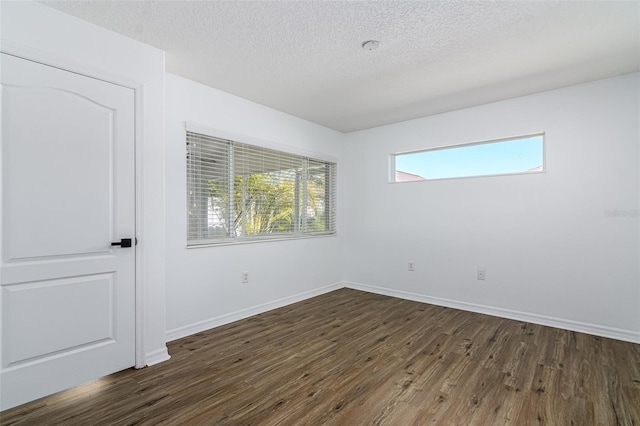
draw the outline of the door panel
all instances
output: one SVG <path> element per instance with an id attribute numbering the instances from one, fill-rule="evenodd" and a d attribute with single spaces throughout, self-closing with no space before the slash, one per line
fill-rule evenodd
<path id="1" fill-rule="evenodd" d="M 5 187 L 5 218 L 11 225 L 6 231 L 5 259 L 12 260 L 48 256 L 105 252 L 108 248 L 103 244 L 112 234 L 112 194 L 109 177 L 114 174 L 112 154 L 115 142 L 112 130 L 115 115 L 113 109 L 90 101 L 79 94 L 49 88 L 14 86 L 6 85 L 3 97 L 10 107 L 3 118 L 9 123 L 24 123 L 11 126 L 10 140 L 40 141 L 32 143 L 7 143 L 5 154 L 10 160 L 6 165 L 5 175 L 10 184 Z M 67 117 L 82 117 L 82 121 L 71 120 Z M 30 124 L 34 117 L 38 117 L 37 125 Z M 47 140 L 41 139 L 46 128 Z M 70 208 L 80 202 L 82 206 Z"/>
<path id="2" fill-rule="evenodd" d="M 110 242 L 135 237 L 134 112 L 134 92 L 130 89 L 37 63 L 2 54 L 0 65 L 2 88 L 2 266 L 0 273 L 0 333 L 0 408 L 5 409 L 135 365 L 135 248 L 111 247 Z"/>
<path id="3" fill-rule="evenodd" d="M 12 333 L 7 336 L 6 345 L 8 350 L 6 362 L 8 367 L 50 356 L 55 356 L 63 351 L 80 348 L 84 346 L 113 341 L 114 335 L 114 301 L 113 274 L 101 274 L 93 276 L 85 276 L 18 285 L 6 286 L 5 301 L 8 308 L 4 318 L 11 327 Z M 52 306 L 51 300 L 56 300 L 56 304 Z M 31 336 L 27 340 L 22 336 Z"/>

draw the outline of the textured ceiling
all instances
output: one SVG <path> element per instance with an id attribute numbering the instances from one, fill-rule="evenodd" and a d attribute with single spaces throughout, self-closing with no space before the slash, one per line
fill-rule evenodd
<path id="1" fill-rule="evenodd" d="M 347 132 L 495 101 L 640 70 L 640 2 L 590 1 L 197 1 L 93 1 L 41 1 L 47 5 L 166 51 L 167 71 L 340 131 Z M 379 50 L 364 51 L 360 43 L 371 39 L 380 40 Z"/>

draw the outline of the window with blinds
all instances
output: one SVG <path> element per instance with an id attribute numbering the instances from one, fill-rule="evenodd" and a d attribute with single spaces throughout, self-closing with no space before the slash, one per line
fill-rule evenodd
<path id="1" fill-rule="evenodd" d="M 335 234 L 336 164 L 320 160 L 187 131 L 187 184 L 188 218 L 187 241 L 189 246 L 284 238 L 298 238 L 311 236 Z"/>

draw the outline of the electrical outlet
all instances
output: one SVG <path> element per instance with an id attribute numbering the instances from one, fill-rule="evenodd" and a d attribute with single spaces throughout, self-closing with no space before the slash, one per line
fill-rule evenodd
<path id="1" fill-rule="evenodd" d="M 477 280 L 485 280 L 486 276 L 486 272 L 485 269 L 477 269 Z"/>
<path id="2" fill-rule="evenodd" d="M 244 271 L 242 274 L 242 283 L 248 283 L 249 281 L 249 273 L 248 271 Z"/>
<path id="3" fill-rule="evenodd" d="M 412 262 L 408 262 L 408 271 L 412 271 L 416 270 L 414 268 L 414 263 Z"/>

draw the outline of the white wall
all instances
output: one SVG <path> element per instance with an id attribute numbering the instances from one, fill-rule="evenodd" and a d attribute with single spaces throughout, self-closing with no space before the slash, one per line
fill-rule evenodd
<path id="1" fill-rule="evenodd" d="M 166 230 L 167 242 L 166 270 L 167 282 L 167 320 L 168 338 L 173 339 L 341 287 L 340 236 L 265 243 L 257 243 L 190 249 L 186 249 L 186 197 L 185 122 L 272 142 L 293 148 L 335 157 L 340 161 L 343 135 L 339 133 L 292 116 L 171 74 L 166 74 L 166 124 L 167 146 L 166 168 L 167 218 Z M 250 273 L 250 283 L 241 283 L 242 270 Z M 339 175 L 344 166 L 339 162 Z"/>
<path id="2" fill-rule="evenodd" d="M 640 75 L 633 74 L 349 134 L 346 138 L 345 160 L 341 169 L 345 175 L 344 232 L 344 275 L 347 285 L 424 301 L 537 322 L 640 342 L 640 286 L 639 217 L 606 217 L 605 209 L 639 209 Z M 541 174 L 388 184 L 388 155 L 397 152 L 519 135 L 545 131 L 547 172 Z M 476 281 L 476 268 L 486 268 L 486 282 Z M 407 272 L 407 261 L 415 261 L 415 272 Z"/>
<path id="3" fill-rule="evenodd" d="M 162 184 L 164 180 L 164 130 L 163 125 L 164 55 L 162 51 L 132 40 L 34 2 L 0 2 L 2 51 L 132 88 L 136 90 L 137 216 L 137 235 L 141 244 L 136 248 L 137 258 L 138 312 L 143 320 L 138 322 L 137 361 L 139 366 L 156 363 L 168 358 L 165 342 L 165 288 L 164 269 L 156 267 L 164 261 L 164 193 Z"/>

